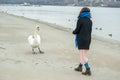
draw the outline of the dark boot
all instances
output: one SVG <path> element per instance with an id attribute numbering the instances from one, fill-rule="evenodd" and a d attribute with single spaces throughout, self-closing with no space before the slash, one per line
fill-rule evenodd
<path id="1" fill-rule="evenodd" d="M 75 68 L 75 72 L 76 71 L 82 72 L 82 66 L 77 66 L 79 67 Z"/>
<path id="2" fill-rule="evenodd" d="M 87 69 L 86 70 L 86 71 L 81 74 L 85 75 L 89 75 L 90 77 L 91 73 L 90 68 L 89 68 Z"/>

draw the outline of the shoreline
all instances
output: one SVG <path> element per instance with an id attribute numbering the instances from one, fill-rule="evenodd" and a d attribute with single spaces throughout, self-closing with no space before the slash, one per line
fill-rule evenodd
<path id="1" fill-rule="evenodd" d="M 53 24 L 54 27 L 51 26 L 53 25 L 43 23 L 35 20 L 32 20 L 27 18 L 6 14 L 2 14 L 0 13 L 1 18 L 0 19 L 0 64 L 0 80 L 63 80 L 80 80 L 78 79 L 87 80 L 109 80 L 120 79 L 120 64 L 118 64 L 120 60 L 119 58 L 120 56 L 120 47 L 119 45 L 115 43 L 111 43 L 103 41 L 100 40 L 93 37 L 90 50 L 89 51 L 89 58 L 92 74 L 92 76 L 88 77 L 89 76 L 84 76 L 79 72 L 74 71 L 74 68 L 78 66 L 79 62 L 79 51 L 75 48 L 74 43 L 74 34 L 73 36 L 70 30 L 62 30 L 58 28 L 54 28 L 58 26 L 54 25 Z M 45 53 L 46 54 L 39 54 L 37 49 L 35 50 L 38 54 L 32 54 L 32 51 L 30 45 L 28 44 L 27 37 L 34 32 L 34 29 L 36 24 L 40 25 L 40 31 L 39 33 L 41 36 L 42 41 L 41 48 Z"/>
<path id="2" fill-rule="evenodd" d="M 42 21 L 35 19 L 33 19 L 22 16 L 12 15 L 14 14 L 2 13 L 4 14 L 16 17 L 21 18 L 22 18 L 33 21 L 43 24 L 45 24 L 51 27 L 51 28 L 55 28 L 56 29 L 65 31 L 70 32 L 71 32 L 71 35 L 73 30 L 74 29 L 68 28 L 66 28 L 62 26 L 51 23 Z M 92 34 L 92 38 L 98 40 L 105 42 L 114 44 L 118 44 L 120 47 L 120 41 L 112 39 L 105 38 L 100 36 L 98 36 L 94 34 Z"/>

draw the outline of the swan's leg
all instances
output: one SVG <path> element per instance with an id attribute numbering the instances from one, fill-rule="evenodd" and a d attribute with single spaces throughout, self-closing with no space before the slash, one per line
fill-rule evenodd
<path id="1" fill-rule="evenodd" d="M 32 48 L 33 54 L 35 54 L 34 49 L 35 48 Z"/>
<path id="2" fill-rule="evenodd" d="M 38 48 L 38 49 L 41 54 L 45 53 L 39 49 L 41 48 Z"/>

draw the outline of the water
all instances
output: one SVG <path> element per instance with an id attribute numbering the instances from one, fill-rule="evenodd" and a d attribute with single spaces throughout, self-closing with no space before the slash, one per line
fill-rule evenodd
<path id="1" fill-rule="evenodd" d="M 62 26 L 68 28 L 70 28 L 75 29 L 76 25 L 77 17 L 79 13 L 79 12 L 82 7 L 74 6 L 43 6 L 45 5 L 39 6 L 27 6 L 11 5 L 1 5 L 0 7 L 0 11 L 2 11 L 6 12 L 10 14 L 19 15 L 17 16 L 22 16 L 33 19 L 37 19 L 38 20 L 47 22 Z M 93 25 L 93 29 L 92 33 L 98 36 L 100 36 L 104 38 L 109 39 L 120 41 L 120 15 L 119 17 L 120 13 L 120 8 L 110 8 L 94 7 L 90 7 L 92 16 Z"/>

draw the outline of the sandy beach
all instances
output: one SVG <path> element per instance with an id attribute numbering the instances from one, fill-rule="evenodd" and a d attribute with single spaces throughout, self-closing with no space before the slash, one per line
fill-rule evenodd
<path id="1" fill-rule="evenodd" d="M 3 13 L 0 13 L 0 64 L 0 80 L 120 80 L 120 43 L 119 43 L 115 41 L 113 42 L 101 39 L 98 38 L 93 36 L 90 50 L 89 51 L 89 61 L 91 66 L 92 76 L 85 76 L 80 73 L 82 72 L 78 72 L 74 71 L 74 68 L 78 66 L 79 62 L 79 51 L 75 48 L 74 43 L 74 35 L 72 34 L 72 30 L 70 30 L 62 28 L 57 28 L 57 26 L 52 24 L 36 21 L 38 20 L 33 20 L 22 17 L 20 17 Z M 29 35 L 34 33 L 34 29 L 36 25 L 36 24 L 40 25 L 40 30 L 39 34 L 40 34 L 42 39 L 41 48 L 45 53 L 43 54 L 39 54 L 38 50 L 36 49 L 37 54 L 32 54 L 32 51 L 30 46 L 28 43 L 27 39 Z"/>

